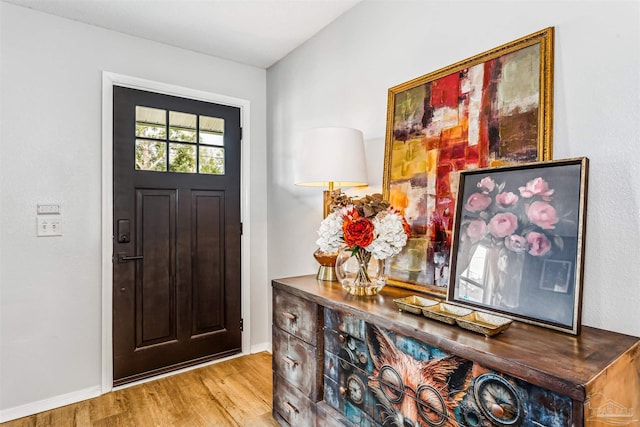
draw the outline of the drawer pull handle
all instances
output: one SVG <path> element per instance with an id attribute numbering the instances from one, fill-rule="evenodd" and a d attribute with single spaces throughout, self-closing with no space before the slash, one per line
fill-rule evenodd
<path id="1" fill-rule="evenodd" d="M 297 319 L 297 315 L 287 312 L 283 312 L 282 315 L 292 321 L 296 321 Z"/>
<path id="2" fill-rule="evenodd" d="M 297 408 L 287 401 L 283 404 L 288 408 L 289 412 L 293 412 L 297 414 L 299 413 L 299 410 Z"/>
<path id="3" fill-rule="evenodd" d="M 292 359 L 287 356 L 283 356 L 283 361 L 289 365 L 289 366 L 293 368 L 300 363 Z"/>
<path id="4" fill-rule="evenodd" d="M 344 399 L 346 397 L 347 393 L 347 389 L 344 387 L 339 387 L 339 393 L 341 397 L 342 398 Z"/>
<path id="5" fill-rule="evenodd" d="M 363 365 L 367 363 L 367 358 L 366 354 L 362 353 L 359 353 L 358 356 L 358 358 L 361 364 L 363 364 Z"/>

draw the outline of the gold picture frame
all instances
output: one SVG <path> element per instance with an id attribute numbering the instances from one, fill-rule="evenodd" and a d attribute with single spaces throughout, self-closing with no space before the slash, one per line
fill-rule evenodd
<path id="1" fill-rule="evenodd" d="M 553 103 L 553 27 L 549 27 L 389 89 L 383 182 L 383 196 L 392 206 L 404 214 L 411 226 L 411 237 L 401 253 L 388 261 L 388 284 L 444 297 L 447 289 L 452 230 L 459 170 L 502 166 L 552 159 Z"/>

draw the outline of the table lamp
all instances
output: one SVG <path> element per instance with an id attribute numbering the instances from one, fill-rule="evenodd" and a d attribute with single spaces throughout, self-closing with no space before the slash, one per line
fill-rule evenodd
<path id="1" fill-rule="evenodd" d="M 299 142 L 295 165 L 295 184 L 301 186 L 324 187 L 323 208 L 323 219 L 330 213 L 331 193 L 339 192 L 341 187 L 367 186 L 367 175 L 363 136 L 362 132 L 356 129 L 340 127 L 315 128 L 305 132 Z M 320 280 L 331 281 L 336 281 L 334 267 L 337 254 L 329 254 L 319 250 L 314 253 L 314 257 L 321 264 L 316 277 Z"/>

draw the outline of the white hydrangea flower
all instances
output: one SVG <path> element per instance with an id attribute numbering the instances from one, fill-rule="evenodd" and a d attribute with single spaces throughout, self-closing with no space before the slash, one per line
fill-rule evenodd
<path id="1" fill-rule="evenodd" d="M 373 220 L 375 237 L 373 241 L 366 249 L 371 253 L 374 258 L 381 260 L 397 255 L 405 245 L 407 241 L 407 237 L 403 225 L 403 220 L 398 214 L 393 211 L 385 211 L 377 215 Z"/>
<path id="2" fill-rule="evenodd" d="M 320 227 L 317 233 L 320 236 L 316 243 L 322 251 L 330 253 L 335 252 L 339 249 L 343 242 L 343 233 L 342 229 L 343 219 L 341 211 L 335 211 L 330 214 L 321 222 Z"/>

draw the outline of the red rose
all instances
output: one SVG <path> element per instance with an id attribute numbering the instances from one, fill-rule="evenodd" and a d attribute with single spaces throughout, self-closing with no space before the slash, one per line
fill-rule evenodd
<path id="1" fill-rule="evenodd" d="M 374 224 L 369 219 L 359 216 L 355 216 L 353 219 L 349 218 L 345 218 L 343 225 L 344 242 L 350 247 L 358 246 L 363 248 L 371 244 L 374 239 Z"/>
<path id="2" fill-rule="evenodd" d="M 402 222 L 403 228 L 407 236 L 407 238 L 410 238 L 411 236 L 411 227 L 404 217 L 400 217 L 402 218 Z"/>

